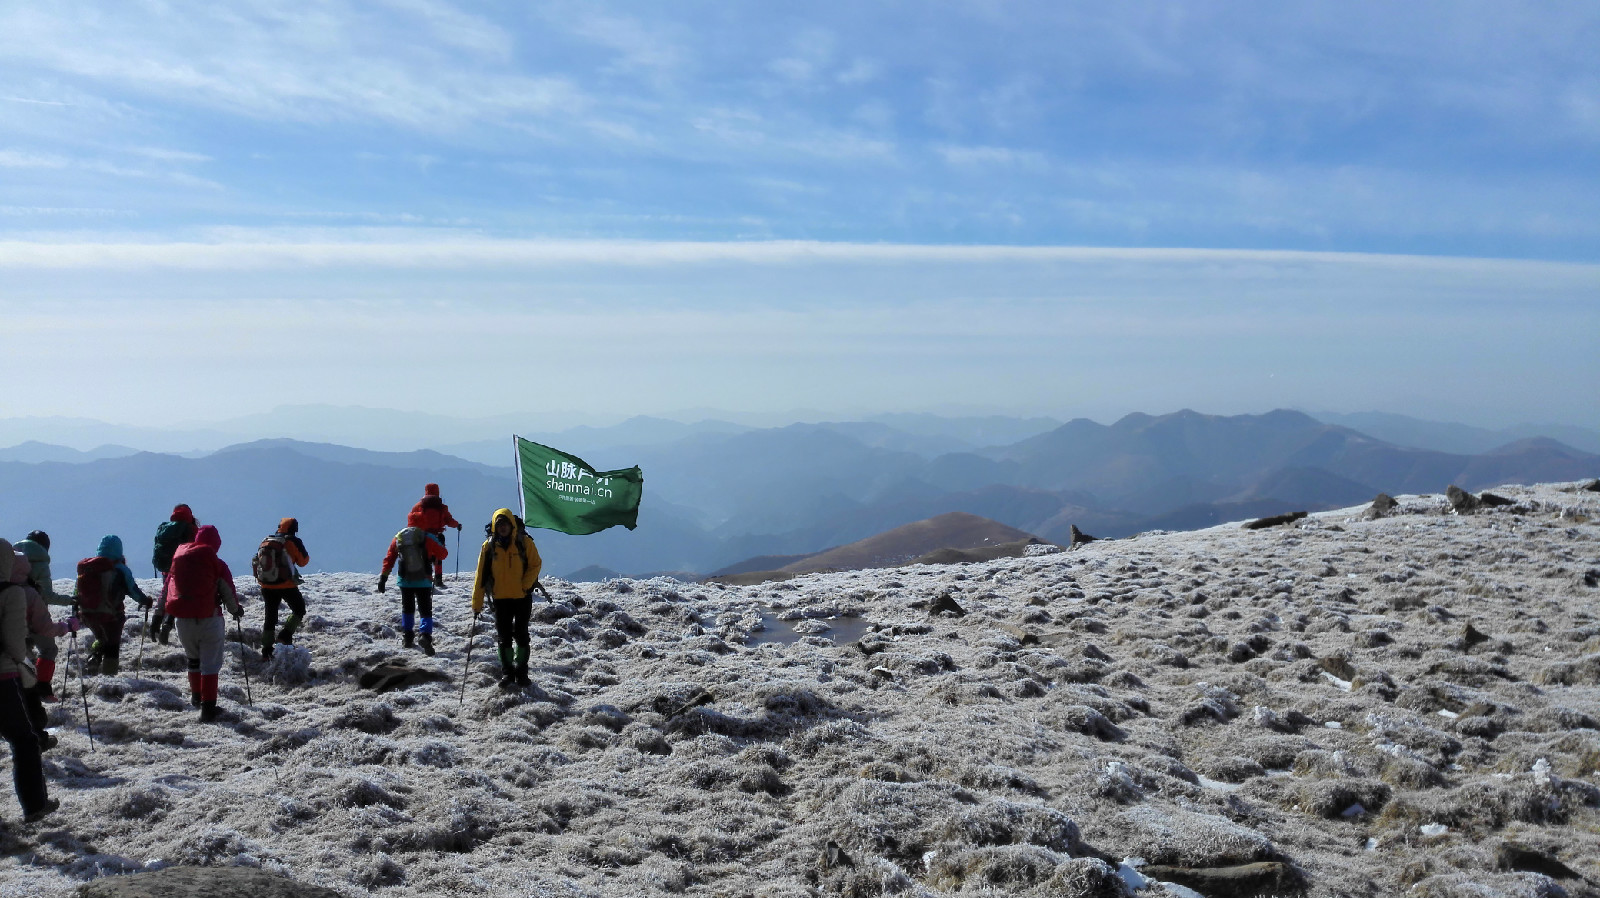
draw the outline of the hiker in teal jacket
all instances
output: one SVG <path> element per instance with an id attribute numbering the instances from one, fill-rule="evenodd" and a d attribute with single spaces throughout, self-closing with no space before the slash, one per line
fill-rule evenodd
<path id="1" fill-rule="evenodd" d="M 81 561 L 78 566 L 77 595 L 82 620 L 96 638 L 85 666 L 85 673 L 103 673 L 114 676 L 118 671 L 121 642 L 126 616 L 123 599 L 131 595 L 140 606 L 150 607 L 153 601 L 143 593 L 124 557 L 122 542 L 118 536 L 108 535 L 102 538 L 95 556 Z"/>

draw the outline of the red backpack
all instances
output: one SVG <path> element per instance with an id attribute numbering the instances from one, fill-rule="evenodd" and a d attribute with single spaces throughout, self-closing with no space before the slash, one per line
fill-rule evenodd
<path id="1" fill-rule="evenodd" d="M 76 567 L 77 600 L 82 614 L 109 614 L 121 610 L 121 595 L 117 595 L 113 587 L 118 577 L 117 560 L 97 556 L 81 560 Z"/>

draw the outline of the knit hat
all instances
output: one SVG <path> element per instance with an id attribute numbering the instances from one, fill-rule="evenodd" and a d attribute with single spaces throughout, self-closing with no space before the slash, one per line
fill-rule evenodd
<path id="1" fill-rule="evenodd" d="M 293 535 L 297 533 L 298 529 L 298 522 L 296 518 L 292 517 L 284 517 L 280 522 L 278 532 L 287 535 Z"/>
<path id="2" fill-rule="evenodd" d="M 47 550 L 50 548 L 50 538 L 46 532 L 39 530 L 34 530 L 27 535 L 26 539 L 35 543 Z"/>

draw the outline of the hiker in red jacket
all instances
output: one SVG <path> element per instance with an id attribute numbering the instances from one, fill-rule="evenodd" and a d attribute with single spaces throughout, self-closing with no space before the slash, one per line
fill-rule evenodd
<path id="1" fill-rule="evenodd" d="M 450 526 L 461 532 L 462 524 L 452 517 L 448 507 L 441 499 L 439 485 L 429 482 L 425 487 L 424 495 L 420 501 L 413 506 L 412 513 L 419 513 L 423 516 L 421 526 L 424 531 L 437 537 L 441 545 L 445 545 L 445 529 Z M 442 561 L 435 559 L 434 564 L 434 585 L 441 589 L 445 586 L 442 575 Z"/>
<path id="2" fill-rule="evenodd" d="M 226 635 L 224 609 L 238 621 L 242 614 L 230 567 L 216 555 L 221 543 L 217 528 L 211 525 L 201 525 L 193 542 L 182 545 L 173 557 L 164 595 L 165 614 L 177 620 L 178 636 L 187 656 L 191 702 L 201 708 L 200 722 L 212 722 L 219 716 L 217 704 L 219 674 L 223 664 Z"/>

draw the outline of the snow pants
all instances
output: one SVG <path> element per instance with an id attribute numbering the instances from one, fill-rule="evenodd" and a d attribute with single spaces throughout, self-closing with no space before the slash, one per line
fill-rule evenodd
<path id="1" fill-rule="evenodd" d="M 0 735 L 9 743 L 12 760 L 14 787 L 24 815 L 42 810 L 49 798 L 43 769 L 40 743 L 30 723 L 19 677 L 0 678 Z"/>
<path id="2" fill-rule="evenodd" d="M 220 614 L 206 618 L 178 618 L 176 627 L 180 641 L 188 658 L 190 670 L 205 675 L 218 675 L 223 665 L 226 636 L 226 621 Z"/>
<path id="3" fill-rule="evenodd" d="M 433 624 L 432 592 L 431 588 L 401 587 L 402 605 L 402 629 L 407 632 L 412 631 L 416 617 L 420 612 L 420 632 L 431 635 Z"/>
<path id="4" fill-rule="evenodd" d="M 93 635 L 94 639 L 90 647 L 91 653 L 97 653 L 106 658 L 115 658 L 119 656 L 125 621 L 125 612 L 119 610 L 111 613 L 101 612 L 84 612 L 80 618 L 83 624 Z"/>
<path id="5" fill-rule="evenodd" d="M 498 652 L 503 671 L 509 673 L 514 669 L 525 672 L 527 668 L 530 642 L 531 598 L 493 599 L 498 643 Z"/>
<path id="6" fill-rule="evenodd" d="M 282 632 L 277 634 L 277 641 L 285 643 L 292 641 L 293 634 L 305 617 L 306 608 L 303 595 L 298 587 L 286 588 L 262 588 L 265 616 L 262 637 L 263 644 L 270 645 L 273 641 L 279 616 L 280 604 L 286 603 L 291 612 L 284 625 Z"/>
<path id="7" fill-rule="evenodd" d="M 442 576 L 443 568 L 442 559 L 434 559 L 433 564 L 434 576 L 436 581 L 442 580 Z M 448 546 L 444 527 L 436 531 L 431 530 L 426 532 L 436 537 L 442 546 Z"/>
<path id="8" fill-rule="evenodd" d="M 223 661 L 226 636 L 226 621 L 220 614 L 209 618 L 177 618 L 176 628 L 182 645 L 188 658 L 188 676 L 192 697 L 199 702 L 213 702 L 217 700 L 219 676 Z"/>

